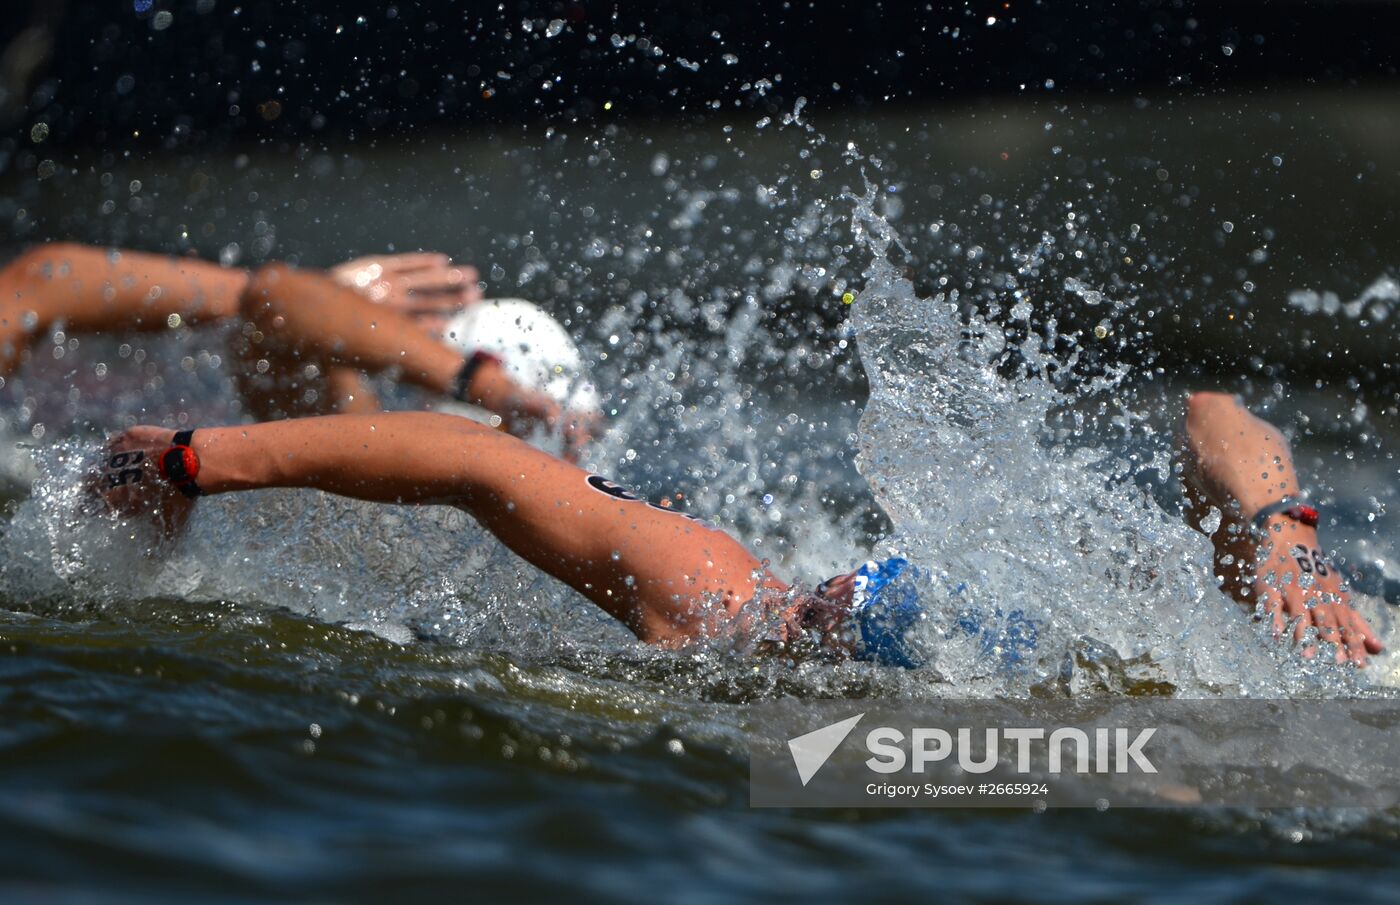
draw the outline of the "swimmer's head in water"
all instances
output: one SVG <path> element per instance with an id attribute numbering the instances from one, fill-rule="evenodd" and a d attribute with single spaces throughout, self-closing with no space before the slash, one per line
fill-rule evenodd
<path id="1" fill-rule="evenodd" d="M 919 601 L 916 585 L 917 570 L 910 567 L 906 560 L 896 557 L 880 562 L 867 562 L 854 572 L 851 615 L 859 636 L 853 651 L 853 658 L 912 669 L 923 665 L 923 659 L 905 635 L 924 618 L 924 611 Z"/>
<path id="2" fill-rule="evenodd" d="M 905 635 L 925 616 L 919 600 L 915 580 L 919 571 L 897 556 L 880 562 L 869 561 L 850 573 L 823 582 L 816 590 L 822 598 L 845 605 L 848 609 L 849 644 L 852 659 L 917 669 L 924 661 Z"/>

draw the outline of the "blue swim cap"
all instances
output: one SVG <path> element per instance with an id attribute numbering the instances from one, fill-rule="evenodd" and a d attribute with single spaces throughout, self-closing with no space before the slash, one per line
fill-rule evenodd
<path id="1" fill-rule="evenodd" d="M 862 565 L 855 573 L 851 617 L 860 635 L 853 648 L 853 659 L 912 669 L 923 665 L 923 658 L 906 642 L 905 633 L 923 618 L 924 610 L 919 602 L 915 581 L 909 580 L 895 583 L 902 574 L 908 579 L 918 578 L 918 569 L 910 568 L 907 560 L 896 557 L 880 562 L 871 561 Z"/>

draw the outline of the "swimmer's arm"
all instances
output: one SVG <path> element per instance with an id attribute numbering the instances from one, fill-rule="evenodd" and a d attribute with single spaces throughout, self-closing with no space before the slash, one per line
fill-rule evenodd
<path id="1" fill-rule="evenodd" d="M 461 351 L 447 345 L 404 312 L 371 303 L 324 274 L 273 263 L 260 269 L 251 279 L 241 314 L 262 336 L 260 350 L 275 373 L 292 373 L 309 361 L 325 366 L 377 374 L 396 369 L 402 380 L 443 395 L 454 396 L 465 363 Z M 511 431 L 520 433 L 539 423 L 562 428 L 566 451 L 572 455 L 593 435 L 593 420 L 586 415 L 565 412 L 549 394 L 518 384 L 504 364 L 489 360 L 479 363 L 471 377 L 468 400 L 500 416 Z"/>
<path id="2" fill-rule="evenodd" d="M 0 375 L 8 375 L 18 364 L 23 349 L 61 322 L 68 334 L 149 332 L 222 321 L 239 315 L 251 272 L 198 259 L 57 241 L 31 247 L 0 268 Z M 362 294 L 406 308 L 412 301 L 460 307 L 480 297 L 475 269 L 454 267 L 445 255 L 418 253 L 358 259 L 331 271 Z"/>
<path id="3" fill-rule="evenodd" d="M 725 620 L 754 594 L 763 565 L 729 535 L 674 513 L 609 495 L 590 486 L 586 472 L 518 440 L 465 419 L 426 413 L 386 413 L 375 415 L 342 415 L 195 431 L 194 444 L 201 461 L 200 487 L 211 494 L 275 487 L 305 487 L 376 502 L 455 505 L 467 511 L 517 554 L 580 591 L 649 642 L 680 642 L 704 633 L 707 619 Z"/>
<path id="4" fill-rule="evenodd" d="M 1227 518 L 1232 515 L 1247 521 L 1262 507 L 1286 497 L 1300 494 L 1300 484 L 1287 442 L 1279 429 L 1252 414 L 1234 397 L 1226 394 L 1201 392 L 1192 394 L 1188 401 L 1186 435 L 1191 463 L 1195 465 L 1202 489 L 1216 502 L 1224 502 Z"/>
<path id="5" fill-rule="evenodd" d="M 18 327 L 39 336 L 61 320 L 70 333 L 155 331 L 182 324 L 195 325 L 231 318 L 240 312 L 240 297 L 250 280 L 250 271 L 189 257 L 166 255 L 64 242 L 33 245 L 0 269 L 0 319 L 2 327 Z M 337 280 L 375 301 L 383 301 L 414 312 L 438 313 L 443 307 L 457 309 L 481 297 L 474 268 L 454 266 L 448 256 L 434 253 L 409 253 L 355 259 L 329 271 Z"/>
<path id="6" fill-rule="evenodd" d="M 24 251 L 0 271 L 0 327 L 9 335 L 13 330 L 40 336 L 60 320 L 71 333 L 163 330 L 181 323 L 196 324 L 232 316 L 238 309 L 239 297 L 249 278 L 248 272 L 192 258 L 167 256 L 64 242 L 39 245 Z"/>
<path id="7" fill-rule="evenodd" d="M 1280 514 L 1266 521 L 1268 543 L 1261 543 L 1251 529 L 1253 516 L 1266 505 L 1300 493 L 1300 483 L 1287 441 L 1278 428 L 1251 414 L 1234 396 L 1215 393 L 1195 393 L 1189 398 L 1185 428 L 1185 474 L 1191 522 L 1199 525 L 1211 506 L 1222 514 L 1220 526 L 1211 534 L 1216 550 L 1216 573 L 1222 577 L 1226 591 L 1250 607 L 1262 603 L 1265 613 L 1272 614 L 1275 632 L 1283 632 L 1289 620 L 1297 620 L 1295 640 L 1311 625 L 1323 641 L 1339 641 L 1336 658 L 1364 665 L 1366 653 L 1379 653 L 1383 646 L 1361 616 L 1352 607 L 1336 567 L 1316 566 L 1317 559 L 1325 563 L 1317 530 Z M 1302 555 L 1310 567 L 1305 572 L 1297 556 Z"/>

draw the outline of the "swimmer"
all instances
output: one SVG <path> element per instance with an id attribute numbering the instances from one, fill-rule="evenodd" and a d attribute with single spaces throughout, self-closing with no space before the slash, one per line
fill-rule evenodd
<path id="1" fill-rule="evenodd" d="M 202 261 L 60 243 L 28 249 L 0 271 L 0 378 L 12 375 L 33 343 L 60 324 L 71 334 L 153 332 L 179 325 L 242 324 L 232 339 L 235 380 L 250 415 L 263 420 L 339 412 L 362 413 L 380 410 L 379 402 L 361 375 L 393 371 L 403 381 L 441 395 L 482 406 L 501 417 L 505 428 L 521 434 L 540 422 L 563 429 L 566 454 L 572 456 L 589 437 L 596 419 L 591 413 L 567 413 L 549 396 L 517 384 L 499 360 L 489 355 L 464 356 L 433 334 L 433 328 L 482 296 L 475 269 L 453 266 L 446 256 L 429 253 L 359 258 L 322 273 L 274 263 L 249 272 Z"/>
<path id="2" fill-rule="evenodd" d="M 644 642 L 670 648 L 757 627 L 768 645 L 789 649 L 813 644 L 859 660 L 913 668 L 921 662 L 905 631 L 921 618 L 919 602 L 900 581 L 903 560 L 870 563 L 807 590 L 790 586 L 728 534 L 678 511 L 638 499 L 617 485 L 509 437 L 466 420 L 437 413 L 328 416 L 178 432 L 156 427 L 137 427 L 113 436 L 93 485 L 111 509 L 131 515 L 155 516 L 170 531 L 184 524 L 200 496 L 278 487 L 308 488 L 373 502 L 455 506 L 467 512 L 519 556 L 573 588 L 618 620 Z M 1361 666 L 1382 647 L 1350 601 L 1341 576 L 1320 550 L 1316 512 L 1303 502 L 1288 447 L 1277 429 L 1251 415 L 1232 397 L 1199 392 L 1188 399 L 1184 449 L 1194 516 L 1211 504 L 1226 515 L 1212 536 L 1228 592 L 1272 620 L 1275 634 L 1315 629 L 1317 640 L 1335 645 L 1336 660 Z M 755 598 L 774 602 L 765 625 L 753 626 Z"/>

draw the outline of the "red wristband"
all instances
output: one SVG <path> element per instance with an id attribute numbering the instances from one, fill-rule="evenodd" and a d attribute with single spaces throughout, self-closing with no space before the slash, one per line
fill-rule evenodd
<path id="1" fill-rule="evenodd" d="M 196 482 L 200 469 L 199 458 L 191 446 L 193 430 L 179 432 L 175 435 L 173 444 L 157 459 L 158 471 L 163 478 L 172 484 L 185 495 L 192 498 L 203 495 Z"/>

